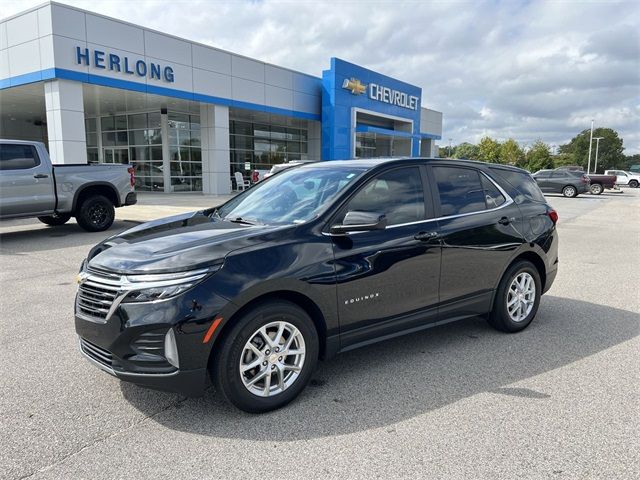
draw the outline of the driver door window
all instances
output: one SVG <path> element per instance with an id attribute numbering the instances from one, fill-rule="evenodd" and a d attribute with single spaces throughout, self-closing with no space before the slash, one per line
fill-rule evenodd
<path id="1" fill-rule="evenodd" d="M 426 219 L 424 192 L 420 171 L 418 167 L 403 167 L 384 172 L 371 180 L 351 198 L 341 216 L 340 221 L 348 211 L 360 211 L 380 213 L 386 215 L 389 226 L 421 221 Z"/>

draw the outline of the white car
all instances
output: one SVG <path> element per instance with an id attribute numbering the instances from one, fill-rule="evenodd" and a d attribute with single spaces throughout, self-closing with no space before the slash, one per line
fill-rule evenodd
<path id="1" fill-rule="evenodd" d="M 628 186 L 632 188 L 637 188 L 640 184 L 640 174 L 619 170 L 606 170 L 604 175 L 616 175 L 617 178 L 616 183 L 618 185 Z"/>

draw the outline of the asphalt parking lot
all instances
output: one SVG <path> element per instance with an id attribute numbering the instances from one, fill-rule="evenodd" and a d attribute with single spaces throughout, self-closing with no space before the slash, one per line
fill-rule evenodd
<path id="1" fill-rule="evenodd" d="M 217 478 L 638 478 L 640 437 L 640 293 L 640 189 L 626 189 L 622 192 L 574 198 L 547 197 L 560 214 L 560 271 L 552 290 L 543 298 L 537 318 L 525 332 L 513 335 L 497 333 L 479 317 L 351 352 L 321 364 L 309 388 L 288 408 L 260 416 L 245 414 L 224 404 L 212 388 L 201 399 L 188 399 L 123 383 L 97 370 L 79 355 L 73 324 L 73 304 L 77 268 L 91 246 L 106 236 L 132 225 L 123 209 L 109 233 L 85 234 L 74 223 L 51 229 L 32 219 L 0 223 L 0 376 L 2 384 L 0 400 L 0 477 L 9 479 Z"/>

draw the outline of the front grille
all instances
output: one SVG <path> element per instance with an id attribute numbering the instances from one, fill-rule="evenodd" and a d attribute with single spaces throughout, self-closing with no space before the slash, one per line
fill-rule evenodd
<path id="1" fill-rule="evenodd" d="M 116 286 L 98 283 L 95 279 L 91 279 L 80 284 L 78 288 L 77 299 L 77 311 L 85 316 L 104 320 L 106 317 L 119 291 Z"/>
<path id="2" fill-rule="evenodd" d="M 161 333 L 151 332 L 147 332 L 143 333 L 131 343 L 131 347 L 136 353 L 141 354 L 164 355 L 164 344 L 166 331 L 162 331 Z"/>
<path id="3" fill-rule="evenodd" d="M 80 338 L 80 346 L 83 352 L 92 359 L 97 362 L 111 369 L 112 369 L 113 365 L 113 358 L 112 354 L 108 351 L 89 342 L 84 339 Z"/>

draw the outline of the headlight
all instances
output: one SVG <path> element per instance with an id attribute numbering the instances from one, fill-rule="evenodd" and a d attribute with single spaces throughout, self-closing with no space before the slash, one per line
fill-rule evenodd
<path id="1" fill-rule="evenodd" d="M 185 272 L 162 274 L 128 275 L 122 277 L 123 284 L 123 289 L 129 292 L 123 300 L 123 303 L 146 302 L 157 300 L 164 300 L 178 295 L 191 288 L 208 276 L 221 268 L 221 264 L 213 267 Z"/>

